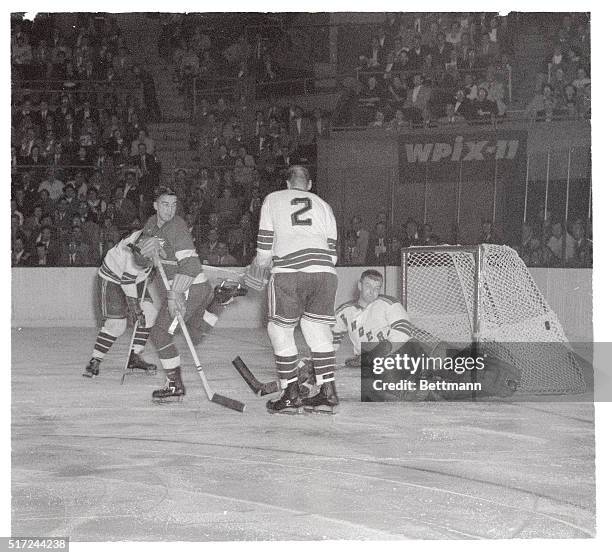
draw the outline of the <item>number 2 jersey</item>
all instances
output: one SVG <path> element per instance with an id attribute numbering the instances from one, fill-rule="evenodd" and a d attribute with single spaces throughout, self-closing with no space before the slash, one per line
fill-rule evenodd
<path id="1" fill-rule="evenodd" d="M 261 209 L 257 246 L 258 253 L 264 255 L 272 253 L 272 273 L 307 272 L 323 272 L 335 274 L 337 233 L 335 217 L 330 206 L 318 196 L 310 192 L 296 189 L 288 189 L 270 193 L 265 199 Z"/>
<path id="2" fill-rule="evenodd" d="M 380 295 L 377 299 L 364 308 L 355 301 L 345 303 L 336 310 L 336 324 L 332 327 L 334 348 L 337 350 L 343 338 L 347 332 L 356 355 L 361 354 L 361 342 L 378 342 L 386 339 L 393 343 L 404 343 L 412 337 L 413 327 L 409 320 L 407 312 L 398 300 L 386 295 Z"/>

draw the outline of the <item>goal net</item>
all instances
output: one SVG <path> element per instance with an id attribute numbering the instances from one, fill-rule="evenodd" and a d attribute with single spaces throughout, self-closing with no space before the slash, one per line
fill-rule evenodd
<path id="1" fill-rule="evenodd" d="M 516 251 L 506 246 L 484 244 L 477 246 L 438 246 L 405 248 L 402 253 L 402 301 L 414 325 L 445 342 L 458 346 L 466 346 L 474 342 L 485 348 L 487 353 L 505 360 L 521 371 L 521 383 L 518 392 L 556 394 L 581 393 L 586 389 L 582 371 L 570 347 L 559 320 L 548 304 Z"/>

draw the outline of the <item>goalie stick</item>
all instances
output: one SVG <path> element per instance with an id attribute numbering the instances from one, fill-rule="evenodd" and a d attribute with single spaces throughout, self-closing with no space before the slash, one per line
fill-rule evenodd
<path id="1" fill-rule="evenodd" d="M 239 412 L 244 412 L 246 405 L 242 402 L 235 400 L 223 395 L 213 392 L 204 374 L 203 368 L 200 361 L 183 318 L 179 313 L 177 317 L 185 339 L 187 343 L 206 394 L 209 401 Z M 159 258 L 155 258 L 155 263 L 166 290 L 169 291 L 170 287 L 168 279 Z"/>

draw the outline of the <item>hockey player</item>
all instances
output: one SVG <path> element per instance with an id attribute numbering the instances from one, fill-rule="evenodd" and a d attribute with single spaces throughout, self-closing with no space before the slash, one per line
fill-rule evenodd
<path id="1" fill-rule="evenodd" d="M 261 280 L 263 271 L 271 267 L 271 275 L 268 285 L 268 332 L 273 349 L 282 392 L 279 399 L 266 402 L 269 412 L 299 412 L 302 406 L 310 410 L 332 408 L 338 404 L 334 379 L 335 357 L 330 326 L 335 323 L 333 311 L 337 286 L 337 278 L 335 269 L 337 232 L 335 218 L 329 205 L 310 191 L 312 185 L 307 168 L 292 165 L 288 171 L 287 190 L 273 192 L 266 197 L 261 209 L 256 257 L 247 271 L 247 285 L 252 286 Z M 320 388 L 316 395 L 302 400 L 299 394 L 297 378 L 298 353 L 293 332 L 298 323 L 312 354 L 316 383 Z"/>
<path id="2" fill-rule="evenodd" d="M 414 337 L 416 329 L 410 322 L 406 311 L 399 301 L 392 297 L 382 294 L 383 277 L 377 270 L 369 269 L 362 273 L 358 283 L 359 296 L 357 301 L 350 301 L 340 306 L 336 311 L 336 317 L 335 324 L 332 329 L 334 348 L 338 349 L 342 340 L 347 333 L 352 344 L 355 356 L 346 360 L 345 365 L 358 368 L 361 364 L 361 343 L 372 342 L 405 343 Z M 419 329 L 420 335 L 425 334 Z"/>
<path id="3" fill-rule="evenodd" d="M 143 360 L 141 356 L 157 314 L 148 291 L 143 294 L 144 282 L 152 270 L 146 262 L 136 260 L 130 247 L 139 241 L 142 231 L 138 230 L 130 234 L 108 251 L 98 272 L 102 315 L 105 321 L 98 333 L 91 359 L 87 365 L 83 376 L 91 378 L 99 375 L 101 362 L 117 338 L 125 332 L 127 322 L 126 317 L 129 315 L 137 325 L 132 348 L 129 356 L 128 367 L 146 370 L 155 370 L 156 366 Z"/>
<path id="4" fill-rule="evenodd" d="M 147 238 L 140 248 L 140 253 L 151 260 L 159 259 L 171 284 L 151 332 L 151 340 L 158 352 L 159 358 L 166 375 L 166 382 L 163 387 L 153 392 L 153 400 L 160 400 L 176 398 L 185 395 L 185 388 L 181 378 L 180 356 L 173 342 L 174 330 L 170 331 L 176 315 L 180 313 L 183 317 L 194 343 L 197 344 L 214 326 L 223 303 L 228 302 L 231 297 L 225 292 L 217 292 L 217 296 L 202 270 L 200 261 L 187 225 L 181 217 L 176 216 L 177 194 L 170 189 L 162 188 L 157 193 L 154 203 L 156 214 L 150 217 L 143 229 L 143 233 Z M 165 287 L 159 280 L 159 292 L 166 293 Z"/>

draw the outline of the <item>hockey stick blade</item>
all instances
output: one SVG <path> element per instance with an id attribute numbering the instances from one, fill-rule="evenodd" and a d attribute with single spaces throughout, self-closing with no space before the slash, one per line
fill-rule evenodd
<path id="1" fill-rule="evenodd" d="M 280 390 L 277 380 L 272 381 L 265 384 L 257 379 L 252 373 L 251 371 L 241 358 L 238 356 L 231 362 L 249 387 L 256 395 L 262 396 L 277 392 Z"/>
<path id="2" fill-rule="evenodd" d="M 244 403 L 216 393 L 214 393 L 211 399 L 211 402 L 215 403 L 228 408 L 234 410 L 238 412 L 244 412 L 246 406 Z"/>

